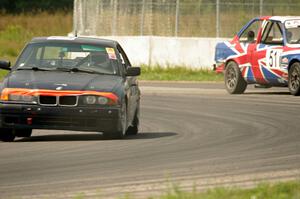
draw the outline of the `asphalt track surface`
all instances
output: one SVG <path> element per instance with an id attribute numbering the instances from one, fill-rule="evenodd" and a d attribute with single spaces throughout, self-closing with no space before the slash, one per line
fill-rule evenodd
<path id="1" fill-rule="evenodd" d="M 221 83 L 164 83 L 142 82 L 141 86 L 143 94 L 141 104 L 141 134 L 121 140 L 106 140 L 99 134 L 92 132 L 55 131 L 35 130 L 31 138 L 21 138 L 12 143 L 0 143 L 0 198 L 67 198 L 84 194 L 86 199 L 102 196 L 102 198 L 113 197 L 130 193 L 138 198 L 155 194 L 165 190 L 173 184 L 177 184 L 184 189 L 195 187 L 202 189 L 214 186 L 250 186 L 262 181 L 272 181 L 300 179 L 300 97 L 291 96 L 286 88 L 257 89 L 249 88 L 244 95 L 229 95 L 225 91 Z"/>

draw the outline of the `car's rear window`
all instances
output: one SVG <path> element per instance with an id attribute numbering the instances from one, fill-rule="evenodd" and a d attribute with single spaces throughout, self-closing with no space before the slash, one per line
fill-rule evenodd
<path id="1" fill-rule="evenodd" d="M 299 45 L 300 43 L 300 20 L 298 19 L 294 19 L 296 20 L 289 20 L 285 22 L 286 33 L 286 37 L 287 43 L 291 44 L 295 44 Z"/>
<path id="2" fill-rule="evenodd" d="M 50 43 L 37 43 L 33 44 L 29 44 L 25 49 L 19 58 L 16 64 L 17 68 L 35 67 L 43 69 L 48 69 L 67 68 L 72 69 L 76 68 L 94 71 L 99 73 L 112 74 L 117 74 L 117 59 L 116 54 L 114 48 L 109 47 L 105 46 L 92 45 L 88 44 Z"/>

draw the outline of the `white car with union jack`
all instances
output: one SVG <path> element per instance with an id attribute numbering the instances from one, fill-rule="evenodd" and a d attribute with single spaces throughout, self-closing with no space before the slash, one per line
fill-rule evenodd
<path id="1" fill-rule="evenodd" d="M 232 94 L 240 94 L 244 92 L 248 84 L 259 84 L 267 87 L 274 86 L 288 86 L 291 94 L 296 95 L 300 95 L 300 16 L 266 16 L 262 17 L 258 17 L 253 19 L 245 25 L 231 41 L 218 43 L 216 47 L 215 62 L 216 60 L 216 72 L 224 72 L 226 90 Z"/>

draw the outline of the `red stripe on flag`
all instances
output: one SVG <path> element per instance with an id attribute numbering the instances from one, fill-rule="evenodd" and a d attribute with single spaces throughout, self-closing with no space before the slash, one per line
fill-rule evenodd
<path id="1" fill-rule="evenodd" d="M 271 69 L 273 73 L 274 73 L 280 77 L 282 77 L 287 80 L 288 78 L 288 74 L 280 70 L 276 69 Z"/>
<path id="2" fill-rule="evenodd" d="M 260 66 L 258 67 L 252 67 L 253 74 L 255 78 L 258 83 L 266 84 L 267 82 L 264 77 L 260 68 Z"/>

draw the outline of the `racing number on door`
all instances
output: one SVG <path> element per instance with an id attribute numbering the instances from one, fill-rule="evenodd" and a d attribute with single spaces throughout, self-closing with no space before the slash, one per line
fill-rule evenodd
<path id="1" fill-rule="evenodd" d="M 281 49 L 271 49 L 267 51 L 266 59 L 267 63 L 267 67 L 274 68 L 279 68 L 280 66 L 280 58 L 282 51 Z"/>

